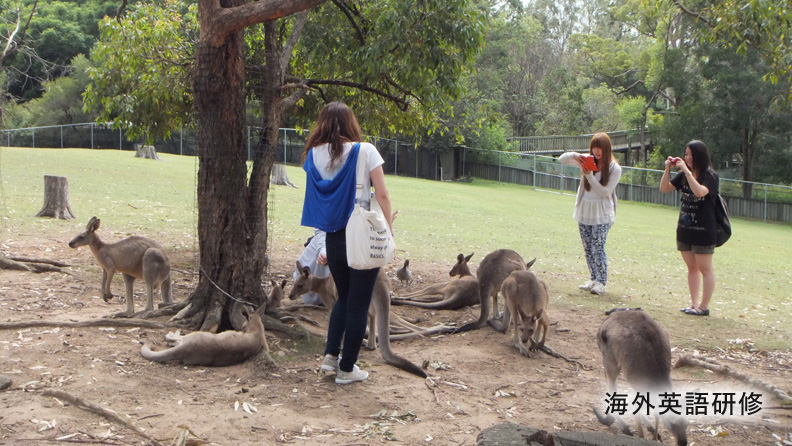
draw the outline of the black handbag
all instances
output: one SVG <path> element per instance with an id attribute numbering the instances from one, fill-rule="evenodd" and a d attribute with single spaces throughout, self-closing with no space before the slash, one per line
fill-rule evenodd
<path id="1" fill-rule="evenodd" d="M 714 201 L 715 215 L 717 228 L 716 243 L 716 247 L 720 247 L 728 241 L 731 236 L 732 232 L 728 211 L 728 207 L 726 201 L 720 193 Z"/>

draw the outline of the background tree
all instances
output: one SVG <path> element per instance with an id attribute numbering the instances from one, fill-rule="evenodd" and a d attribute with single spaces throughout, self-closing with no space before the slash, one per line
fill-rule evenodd
<path id="1" fill-rule="evenodd" d="M 97 120 L 101 122 L 112 121 L 114 128 L 125 127 L 127 139 L 142 139 L 145 145 L 169 137 L 172 131 L 192 122 L 193 100 L 190 85 L 190 72 L 194 62 L 194 49 L 198 33 L 197 6 L 188 4 L 180 0 L 172 0 L 161 6 L 151 3 L 129 8 L 129 12 L 124 18 L 106 17 L 99 24 L 101 37 L 91 52 L 91 60 L 94 67 L 89 72 L 92 83 L 87 86 L 84 97 L 85 110 L 97 113 Z"/>

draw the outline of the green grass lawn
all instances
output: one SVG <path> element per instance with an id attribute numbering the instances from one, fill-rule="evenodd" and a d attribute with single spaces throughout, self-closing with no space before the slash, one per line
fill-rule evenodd
<path id="1" fill-rule="evenodd" d="M 457 183 L 388 176 L 387 182 L 395 209 L 401 210 L 394 226 L 399 256 L 411 258 L 414 271 L 425 261 L 451 265 L 458 253 L 476 253 L 470 263 L 476 265 L 488 253 L 499 248 L 513 248 L 527 260 L 536 257 L 535 271 L 548 282 L 551 293 L 551 313 L 576 306 L 602 311 L 618 306 L 641 307 L 668 328 L 675 345 L 723 346 L 731 339 L 752 339 L 760 349 L 788 349 L 792 331 L 792 296 L 792 227 L 738 219 L 732 221 L 734 235 L 715 255 L 717 285 L 709 319 L 684 315 L 677 310 L 688 304 L 686 270 L 675 245 L 675 225 L 679 209 L 620 201 L 607 246 L 609 261 L 608 294 L 599 297 L 579 291 L 576 286 L 589 278 L 575 222 L 571 219 L 574 197 L 528 187 L 477 180 L 470 183 Z M 45 233 L 66 226 L 78 234 L 93 214 L 103 220 L 103 230 L 118 237 L 134 233 L 155 238 L 168 248 L 197 251 L 196 158 L 161 154 L 162 161 L 140 160 L 130 152 L 106 150 L 2 148 L 0 152 L 0 227 L 24 234 Z M 269 195 L 271 249 L 293 251 L 296 260 L 302 242 L 312 231 L 299 225 L 306 177 L 300 167 L 286 167 L 290 179 L 298 188 L 274 186 Z M 44 174 L 68 177 L 70 204 L 78 219 L 65 221 L 33 217 L 43 204 Z"/>

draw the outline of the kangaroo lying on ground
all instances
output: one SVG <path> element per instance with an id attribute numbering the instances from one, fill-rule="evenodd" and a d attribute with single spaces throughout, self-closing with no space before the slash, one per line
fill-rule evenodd
<path id="1" fill-rule="evenodd" d="M 379 338 L 382 356 L 386 363 L 422 377 L 426 377 L 425 372 L 409 361 L 393 353 L 391 349 L 390 341 L 442 333 L 449 333 L 453 331 L 452 327 L 441 325 L 427 329 L 413 324 L 396 315 L 390 315 L 390 285 L 387 277 L 381 268 L 374 288 L 369 312 L 367 348 L 372 350 L 377 348 L 376 340 Z M 309 268 L 303 266 L 302 273 L 294 283 L 289 295 L 291 301 L 308 291 L 316 292 L 322 301 L 331 303 L 327 309 L 332 310 L 336 300 L 336 290 L 331 276 L 320 278 L 313 276 Z M 332 292 L 332 296 L 326 295 Z"/>
<path id="2" fill-rule="evenodd" d="M 509 312 L 513 318 L 514 344 L 523 355 L 530 357 L 530 352 L 541 348 L 544 344 L 549 326 L 549 318 L 546 311 L 549 299 L 548 287 L 545 282 L 539 279 L 534 272 L 526 270 L 515 270 L 503 282 L 501 289 Z M 540 339 L 538 327 L 543 331 Z M 530 347 L 526 347 L 526 345 L 530 340 Z"/>
<path id="3" fill-rule="evenodd" d="M 671 365 L 671 354 L 669 338 L 665 330 L 641 310 L 613 311 L 598 329 L 597 342 L 602 354 L 604 369 L 609 393 L 616 392 L 619 373 L 623 372 L 624 377 L 635 391 L 657 396 L 661 393 L 673 391 L 670 375 Z M 678 446 L 686 446 L 688 420 L 669 411 L 659 417 L 676 438 Z M 619 416 L 603 416 L 595 407 L 594 412 L 601 423 L 609 426 L 617 419 L 625 434 L 633 435 L 628 426 Z M 638 418 L 638 435 L 643 438 L 642 421 Z M 660 438 L 655 427 L 655 441 Z"/>
<path id="4" fill-rule="evenodd" d="M 395 305 L 406 305 L 429 309 L 454 310 L 479 303 L 478 279 L 472 275 L 467 264 L 473 254 L 466 257 L 459 253 L 456 263 L 449 273 L 450 276 L 457 278 L 445 283 L 431 285 L 421 290 L 399 296 L 392 297 L 391 303 Z"/>
<path id="5" fill-rule="evenodd" d="M 529 269 L 535 261 L 535 259 L 526 264 L 521 256 L 515 251 L 508 249 L 499 249 L 485 256 L 477 270 L 477 276 L 479 284 L 479 296 L 481 304 L 481 312 L 478 320 L 467 324 L 459 328 L 454 332 L 462 332 L 480 328 L 487 322 L 490 314 L 490 306 L 492 306 L 493 316 L 489 323 L 498 330 L 503 332 L 509 324 L 509 309 L 505 308 L 503 317 L 499 316 L 498 295 L 502 284 L 512 271 Z M 501 324 L 497 322 L 501 318 Z"/>
<path id="6" fill-rule="evenodd" d="M 165 337 L 171 348 L 157 352 L 150 350 L 148 342 L 144 343 L 141 349 L 141 354 L 145 359 L 162 363 L 178 361 L 186 365 L 217 366 L 227 366 L 240 363 L 257 354 L 263 348 L 269 351 L 265 336 L 264 326 L 260 316 L 254 311 L 249 317 L 241 332 L 232 330 L 216 333 L 201 331 L 191 333 L 183 336 L 178 332 L 168 333 Z"/>
<path id="7" fill-rule="evenodd" d="M 116 271 L 122 273 L 126 287 L 126 310 L 114 316 L 131 317 L 134 313 L 133 286 L 135 279 L 144 279 L 147 287 L 147 298 L 146 311 L 153 310 L 153 290 L 159 287 L 161 291 L 163 303 L 168 304 L 172 303 L 170 271 L 170 262 L 162 247 L 156 242 L 148 238 L 137 236 L 131 236 L 115 243 L 104 244 L 95 232 L 100 226 L 100 220 L 92 216 L 86 227 L 86 231 L 75 237 L 69 244 L 72 249 L 87 245 L 102 268 L 102 297 L 106 303 L 113 297 L 110 286 L 114 275 Z"/>

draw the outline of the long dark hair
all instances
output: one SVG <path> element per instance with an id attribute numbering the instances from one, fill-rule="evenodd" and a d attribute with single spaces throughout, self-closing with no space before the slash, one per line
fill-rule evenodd
<path id="1" fill-rule="evenodd" d="M 708 155 L 708 151 L 706 146 L 702 141 L 696 140 L 692 140 L 685 146 L 691 150 L 692 165 L 688 167 L 694 172 L 695 172 L 697 181 L 701 181 L 705 172 L 709 169 L 713 169 L 711 161 Z"/>
<path id="2" fill-rule="evenodd" d="M 609 180 L 609 170 L 610 164 L 613 159 L 611 139 L 607 133 L 597 133 L 591 138 L 590 145 L 589 154 L 593 154 L 593 148 L 598 147 L 602 149 L 602 155 L 598 163 L 598 168 L 601 173 L 600 184 L 606 186 Z M 583 176 L 583 186 L 586 191 L 590 191 L 590 187 L 591 187 L 587 178 Z"/>
<path id="3" fill-rule="evenodd" d="M 346 142 L 353 142 L 360 141 L 362 132 L 358 122 L 353 112 L 347 105 L 342 102 L 330 102 L 322 109 L 314 126 L 309 135 L 302 157 L 302 161 L 304 162 L 310 149 L 322 144 L 330 143 L 330 166 L 332 167 L 339 159 L 343 152 L 343 144 Z"/>

